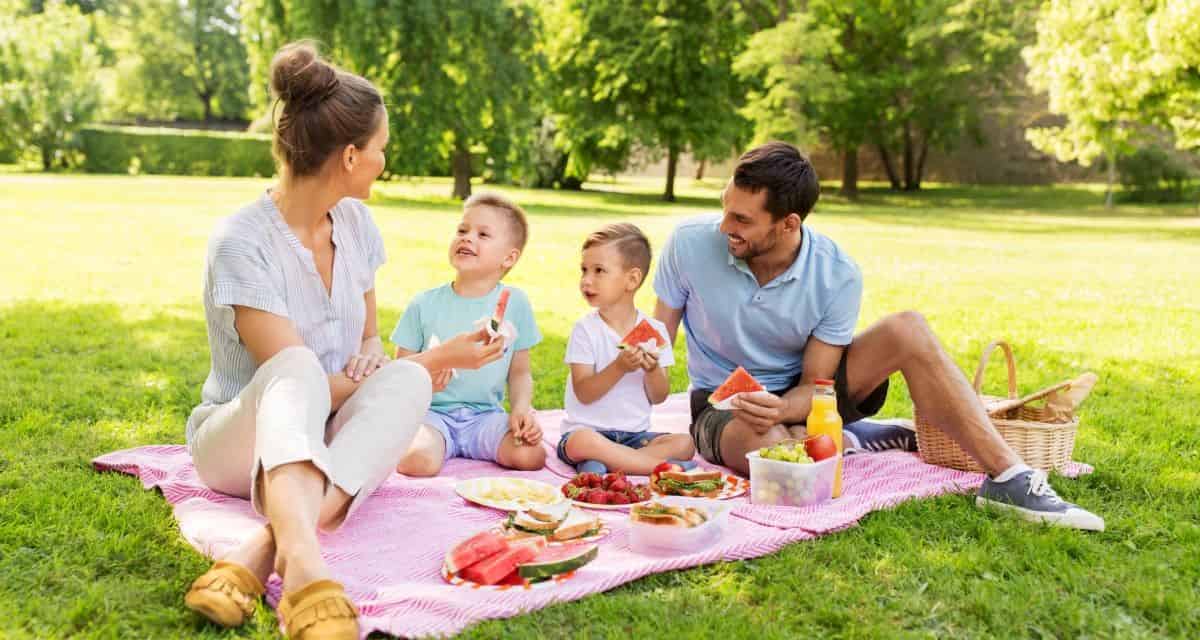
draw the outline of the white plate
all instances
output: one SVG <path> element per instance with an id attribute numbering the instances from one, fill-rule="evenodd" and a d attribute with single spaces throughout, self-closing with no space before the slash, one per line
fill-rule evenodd
<path id="1" fill-rule="evenodd" d="M 461 481 L 455 485 L 455 492 L 468 501 L 493 508 L 509 511 L 521 511 L 537 506 L 556 504 L 566 499 L 559 490 L 547 483 L 516 477 L 480 477 Z M 495 495 L 503 492 L 507 492 L 509 497 L 505 499 Z"/>
<path id="2" fill-rule="evenodd" d="M 556 547 L 569 545 L 586 542 L 595 542 L 608 536 L 612 532 L 607 523 L 601 522 L 601 527 L 596 533 L 589 536 L 562 541 L 553 540 L 547 537 L 547 547 Z M 508 532 L 502 524 L 492 529 L 492 531 L 503 536 Z"/>
<path id="3" fill-rule="evenodd" d="M 714 498 L 696 497 L 699 499 L 707 499 L 724 500 L 743 495 L 747 492 L 750 486 L 749 480 L 728 474 L 723 474 L 723 485 L 721 491 Z M 654 485 L 651 485 L 651 491 L 656 496 L 669 496 L 673 495 L 660 492 Z"/>
<path id="4" fill-rule="evenodd" d="M 612 511 L 626 510 L 633 506 L 645 504 L 653 500 L 652 499 L 634 503 L 622 504 L 597 504 L 584 502 L 572 499 L 571 501 L 573 505 L 583 508 L 595 510 Z"/>

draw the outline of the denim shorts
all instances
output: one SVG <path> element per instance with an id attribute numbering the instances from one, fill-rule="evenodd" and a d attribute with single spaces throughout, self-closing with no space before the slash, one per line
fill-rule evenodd
<path id="1" fill-rule="evenodd" d="M 635 449 L 643 448 L 659 437 L 670 434 L 663 432 L 655 432 L 649 431 L 637 432 L 614 430 L 592 430 L 617 444 Z M 570 435 L 581 429 L 576 429 L 561 436 L 556 449 L 558 457 L 561 461 L 573 467 L 579 463 L 569 458 L 566 452 L 566 445 Z"/>

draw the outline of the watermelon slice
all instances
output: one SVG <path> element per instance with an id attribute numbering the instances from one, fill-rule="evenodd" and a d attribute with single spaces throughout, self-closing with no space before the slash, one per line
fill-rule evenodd
<path id="1" fill-rule="evenodd" d="M 501 552 L 486 558 L 461 570 L 459 574 L 462 578 L 479 584 L 490 585 L 498 583 L 515 570 L 520 564 L 528 562 L 537 557 L 538 553 L 534 546 L 526 545 L 512 546 Z"/>
<path id="2" fill-rule="evenodd" d="M 738 393 L 765 391 L 764 387 L 740 365 L 730 375 L 723 384 L 714 391 L 709 397 L 709 402 L 715 405 L 728 399 Z"/>
<path id="3" fill-rule="evenodd" d="M 490 326 L 493 332 L 499 332 L 502 325 L 504 317 L 511 293 L 511 289 L 505 288 L 500 292 L 493 315 L 490 321 Z"/>
<path id="4" fill-rule="evenodd" d="M 517 570 L 521 577 L 532 582 L 545 580 L 561 574 L 579 569 L 596 558 L 598 554 L 598 545 L 580 545 L 576 544 L 562 547 L 554 547 L 546 549 L 531 561 L 519 565 Z"/>
<path id="5" fill-rule="evenodd" d="M 666 339 L 644 318 L 624 337 L 618 347 L 618 349 L 622 349 L 640 346 L 649 346 L 648 343 L 653 343 L 653 349 L 647 349 L 647 351 L 659 352 L 667 343 Z"/>
<path id="6" fill-rule="evenodd" d="M 457 573 L 463 569 L 509 548 L 509 543 L 501 536 L 494 532 L 483 531 L 460 543 L 446 553 L 445 565 L 449 573 Z"/>

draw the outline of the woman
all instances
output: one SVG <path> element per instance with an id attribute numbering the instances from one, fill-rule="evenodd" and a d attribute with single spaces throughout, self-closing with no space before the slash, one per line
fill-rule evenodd
<path id="1" fill-rule="evenodd" d="M 486 344 L 486 333 L 465 334 L 407 360 L 387 361 L 377 330 L 374 273 L 385 260 L 382 238 L 362 200 L 383 168 L 389 121 L 379 93 L 366 79 L 333 68 L 319 58 L 310 44 L 284 46 L 272 61 L 271 84 L 283 106 L 274 130 L 274 150 L 281 169 L 278 185 L 222 223 L 210 241 L 204 284 L 204 299 L 212 367 L 187 428 L 189 447 L 199 478 L 214 490 L 251 499 L 253 506 L 270 523 L 194 582 L 185 599 L 187 606 L 223 626 L 238 626 L 252 614 L 272 570 L 282 576 L 284 594 L 277 608 L 287 634 L 294 638 L 358 638 L 357 612 L 321 558 L 316 528 L 337 528 L 387 476 L 409 446 L 431 401 L 431 372 L 482 366 L 501 357 L 502 341 Z"/>

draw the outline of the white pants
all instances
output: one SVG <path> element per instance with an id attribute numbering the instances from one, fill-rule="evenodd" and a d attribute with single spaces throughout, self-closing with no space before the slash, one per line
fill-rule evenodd
<path id="1" fill-rule="evenodd" d="M 328 378 L 314 353 L 306 347 L 288 347 L 258 367 L 252 380 L 233 401 L 211 408 L 207 416 L 196 416 L 198 425 L 189 448 L 199 477 L 210 489 L 251 500 L 255 510 L 262 515 L 259 475 L 287 463 L 309 461 L 326 475 L 327 481 L 353 497 L 347 516 L 387 478 L 410 445 L 431 402 L 431 378 L 423 366 L 398 359 L 373 372 L 331 417 Z"/>

